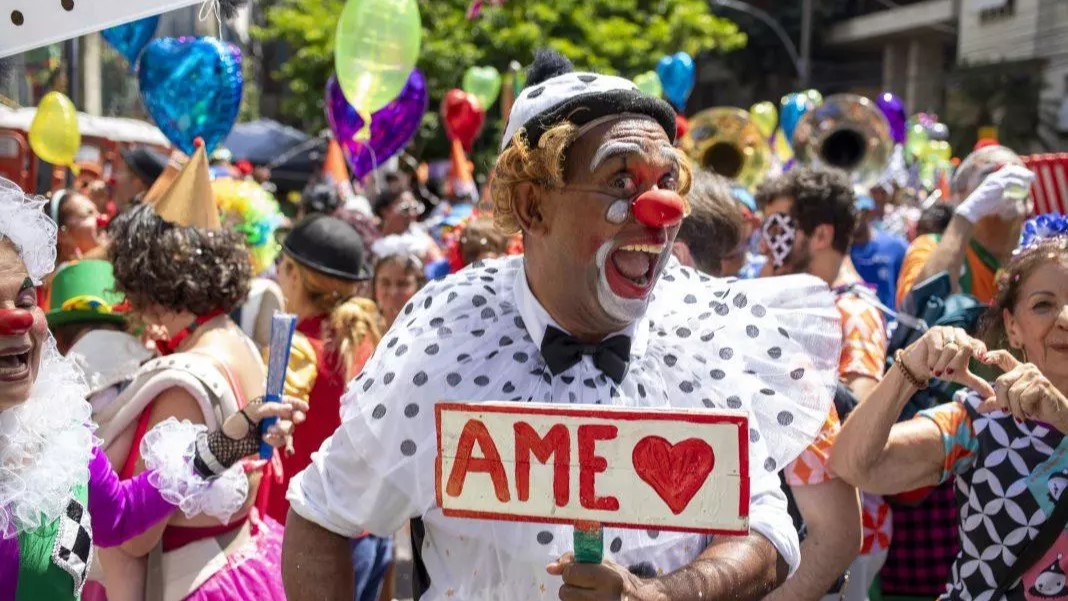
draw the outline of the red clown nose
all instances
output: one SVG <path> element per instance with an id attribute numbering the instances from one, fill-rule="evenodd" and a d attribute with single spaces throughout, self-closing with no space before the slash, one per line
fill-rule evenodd
<path id="1" fill-rule="evenodd" d="M 34 321 L 33 313 L 24 309 L 6 309 L 0 311 L 0 335 L 20 335 L 25 333 L 31 329 Z"/>
<path id="2" fill-rule="evenodd" d="M 677 224 L 682 220 L 684 213 L 683 199 L 675 192 L 667 190 L 651 190 L 642 194 L 633 202 L 632 209 L 637 220 L 647 226 L 657 228 L 671 227 Z"/>

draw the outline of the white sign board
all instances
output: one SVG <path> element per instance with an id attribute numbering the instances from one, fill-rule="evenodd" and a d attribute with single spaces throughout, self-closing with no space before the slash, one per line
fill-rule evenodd
<path id="1" fill-rule="evenodd" d="M 742 534 L 748 531 L 749 490 L 747 417 L 740 412 L 720 411 L 639 410 L 635 409 L 527 403 L 440 403 L 436 408 L 438 453 L 436 469 L 437 502 L 446 516 L 519 521 L 562 523 L 593 522 L 608 526 L 721 534 Z"/>
<path id="2" fill-rule="evenodd" d="M 110 27 L 194 4 L 200 4 L 202 0 L 0 0 L 0 58 L 105 29 Z"/>

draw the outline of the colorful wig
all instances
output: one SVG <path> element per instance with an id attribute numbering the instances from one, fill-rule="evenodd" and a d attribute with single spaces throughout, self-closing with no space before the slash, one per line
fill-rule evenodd
<path id="1" fill-rule="evenodd" d="M 252 181 L 223 178 L 212 181 L 212 187 L 224 224 L 243 235 L 249 248 L 255 274 L 263 273 L 273 264 L 280 250 L 280 246 L 275 239 L 274 232 L 280 226 L 284 219 L 276 199 L 260 185 Z"/>

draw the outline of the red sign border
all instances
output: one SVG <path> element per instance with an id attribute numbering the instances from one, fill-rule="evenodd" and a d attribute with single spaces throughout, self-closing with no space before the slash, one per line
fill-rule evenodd
<path id="1" fill-rule="evenodd" d="M 499 520 L 504 521 L 573 525 L 575 520 L 569 519 L 528 516 L 468 510 L 446 509 L 442 506 L 442 456 L 441 418 L 444 411 L 476 411 L 488 413 L 522 414 L 527 415 L 563 415 L 629 421 L 669 421 L 699 424 L 732 424 L 738 427 L 740 484 L 739 515 L 748 520 L 750 495 L 748 418 L 743 415 L 723 415 L 654 408 L 643 410 L 632 408 L 593 407 L 589 406 L 575 407 L 563 405 L 550 407 L 542 406 L 531 407 L 524 403 L 493 404 L 487 403 L 439 402 L 435 407 L 435 420 L 437 453 L 435 459 L 435 493 L 437 505 L 446 517 Z M 749 529 L 719 529 L 658 526 L 657 530 L 701 534 L 724 535 L 744 535 L 749 533 Z M 649 525 L 624 522 L 601 522 L 603 526 L 634 529 L 649 529 Z"/>

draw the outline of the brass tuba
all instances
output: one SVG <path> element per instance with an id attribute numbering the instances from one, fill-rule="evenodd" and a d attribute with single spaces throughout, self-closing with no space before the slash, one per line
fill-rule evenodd
<path id="1" fill-rule="evenodd" d="M 689 119 L 690 128 L 680 145 L 699 167 L 729 178 L 750 189 L 755 188 L 766 176 L 771 165 L 771 148 L 746 110 L 730 107 L 717 107 L 702 111 Z"/>
<path id="2" fill-rule="evenodd" d="M 838 94 L 826 98 L 823 104 L 807 112 L 799 121 L 793 136 L 794 157 L 803 165 L 837 168 L 847 172 L 854 184 L 869 187 L 875 185 L 889 165 L 893 151 L 893 142 L 887 120 L 879 108 L 868 98 L 851 94 Z"/>

